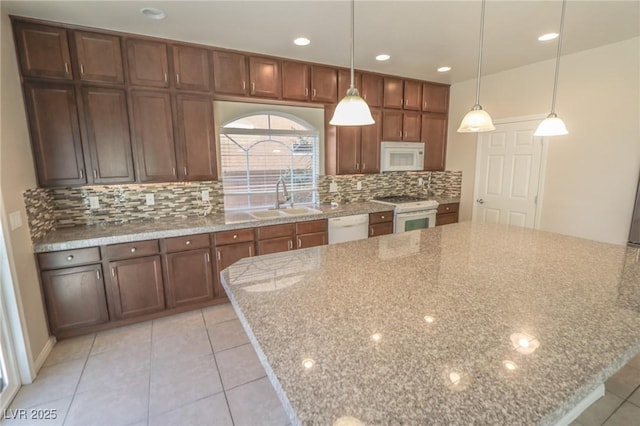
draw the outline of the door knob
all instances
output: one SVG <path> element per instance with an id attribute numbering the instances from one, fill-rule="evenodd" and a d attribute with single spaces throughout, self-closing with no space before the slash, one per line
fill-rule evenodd
<path id="1" fill-rule="evenodd" d="M 480 198 L 476 200 L 478 202 L 476 203 L 483 204 L 484 204 L 485 201 L 481 198 Z"/>

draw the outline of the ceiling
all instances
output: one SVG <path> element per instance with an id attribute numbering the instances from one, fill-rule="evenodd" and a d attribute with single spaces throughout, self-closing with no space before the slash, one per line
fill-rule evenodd
<path id="1" fill-rule="evenodd" d="M 2 1 L 1 6 L 6 13 L 55 21 L 136 33 L 340 66 L 349 66 L 350 2 L 345 0 L 249 1 L 27 1 Z M 480 1 L 400 1 L 357 1 L 355 6 L 355 67 L 361 69 L 447 83 L 463 81 L 475 77 L 477 71 Z M 558 31 L 561 7 L 560 0 L 532 1 L 489 1 L 486 6 L 483 74 L 490 74 L 555 57 L 558 41 L 540 42 L 536 38 L 543 33 Z M 567 2 L 563 55 L 635 37 L 640 35 L 640 1 L 582 1 Z M 163 20 L 151 20 L 139 13 L 142 7 L 160 7 L 168 16 Z M 291 41 L 300 35 L 311 39 L 311 44 L 305 47 L 295 46 Z M 392 58 L 386 62 L 378 62 L 373 58 L 380 53 L 388 53 Z M 449 73 L 437 73 L 436 68 L 445 65 L 453 67 Z"/>

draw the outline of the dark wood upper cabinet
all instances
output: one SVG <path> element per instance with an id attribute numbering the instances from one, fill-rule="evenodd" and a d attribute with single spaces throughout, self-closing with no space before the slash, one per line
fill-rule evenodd
<path id="1" fill-rule="evenodd" d="M 170 95 L 164 92 L 135 91 L 131 93 L 133 124 L 135 135 L 135 142 L 137 157 L 137 165 L 140 181 L 144 182 L 163 181 L 174 181 L 177 177 L 172 115 Z"/>
<path id="2" fill-rule="evenodd" d="M 403 115 L 402 111 L 386 110 L 383 113 L 382 136 L 382 140 L 387 141 L 402 141 L 402 133 Z"/>
<path id="3" fill-rule="evenodd" d="M 111 271 L 111 297 L 109 301 L 112 311 L 112 318 L 123 319 L 165 310 L 164 287 L 160 255 L 153 256 L 122 260 L 108 263 Z"/>
<path id="4" fill-rule="evenodd" d="M 131 85 L 158 87 L 169 87 L 168 74 L 168 62 L 167 45 L 164 43 L 140 39 L 127 39 L 127 46 L 129 80 Z"/>
<path id="5" fill-rule="evenodd" d="M 333 103 L 337 103 L 337 69 L 330 67 L 316 65 L 312 65 L 311 70 L 311 100 L 315 102 Z"/>
<path id="6" fill-rule="evenodd" d="M 380 169 L 380 143 L 382 140 L 382 112 L 378 109 L 371 109 L 372 118 L 374 118 L 375 124 L 361 127 L 361 145 L 360 150 L 361 154 L 360 169 L 360 173 L 379 173 Z"/>
<path id="7" fill-rule="evenodd" d="M 449 95 L 450 90 L 449 86 L 430 83 L 423 83 L 423 93 L 422 110 L 427 112 L 448 113 Z"/>
<path id="8" fill-rule="evenodd" d="M 384 108 L 402 108 L 404 104 L 404 80 L 399 78 L 389 77 L 384 77 L 384 93 L 383 97 L 384 101 Z"/>
<path id="9" fill-rule="evenodd" d="M 79 126 L 75 92 L 73 86 L 64 84 L 38 83 L 25 83 L 24 90 L 32 144 L 39 184 L 45 186 L 81 185 L 88 183 L 84 171 L 83 154 Z"/>
<path id="10" fill-rule="evenodd" d="M 360 149 L 361 127 L 357 126 L 336 126 L 337 147 L 336 151 L 337 155 L 337 174 L 355 174 L 360 173 Z"/>
<path id="11" fill-rule="evenodd" d="M 76 31 L 74 35 L 75 47 L 77 58 L 80 78 L 82 81 L 97 82 L 124 83 L 124 77 L 120 37 L 108 35 L 80 31 Z"/>
<path id="12" fill-rule="evenodd" d="M 280 61 L 275 59 L 256 56 L 249 56 L 250 85 L 250 95 L 255 96 L 273 98 L 279 98 L 281 95 Z"/>
<path id="13" fill-rule="evenodd" d="M 15 22 L 14 27 L 17 50 L 23 75 L 27 76 L 66 79 L 73 79 L 67 34 L 65 29 L 23 22 Z"/>
<path id="14" fill-rule="evenodd" d="M 422 93 L 422 82 L 413 80 L 404 80 L 404 104 L 403 106 L 405 110 L 414 110 L 418 111 L 421 109 Z"/>
<path id="15" fill-rule="evenodd" d="M 421 136 L 420 130 L 421 128 L 421 114 L 418 112 L 403 112 L 403 134 L 402 139 L 405 141 L 419 141 Z"/>
<path id="16" fill-rule="evenodd" d="M 292 100 L 298 100 L 305 101 L 309 99 L 310 69 L 309 65 L 304 63 L 288 61 L 283 61 L 282 66 L 282 95 L 283 99 Z"/>
<path id="17" fill-rule="evenodd" d="M 180 166 L 178 172 L 180 178 L 186 180 L 217 180 L 217 167 L 214 126 L 213 103 L 211 98 L 205 96 L 185 95 L 176 95 L 178 135 L 178 151 Z"/>
<path id="18" fill-rule="evenodd" d="M 425 149 L 424 166 L 425 170 L 434 171 L 445 170 L 446 143 L 447 137 L 447 117 L 443 114 L 422 114 L 421 141 L 425 143 Z"/>
<path id="19" fill-rule="evenodd" d="M 167 280 L 165 287 L 166 299 L 168 308 L 188 305 L 209 300 L 214 297 L 214 276 L 211 259 L 210 248 L 199 249 L 166 254 Z"/>
<path id="20" fill-rule="evenodd" d="M 109 183 L 125 183 L 134 181 L 134 174 L 126 94 L 124 90 L 103 88 L 86 87 L 82 89 L 83 95 L 88 144 L 91 163 L 93 182 L 102 184 Z"/>
<path id="21" fill-rule="evenodd" d="M 184 90 L 205 91 L 210 91 L 212 86 L 212 77 L 209 51 L 205 49 L 179 45 L 174 45 L 172 48 L 174 80 L 176 88 Z"/>
<path id="22" fill-rule="evenodd" d="M 247 95 L 247 65 L 245 55 L 230 52 L 218 51 L 213 51 L 214 81 L 214 91 L 221 94 L 240 95 Z"/>
<path id="23" fill-rule="evenodd" d="M 363 73 L 361 78 L 362 80 L 362 86 L 359 91 L 361 95 L 370 107 L 383 107 L 383 77 L 378 75 L 373 74 Z"/>

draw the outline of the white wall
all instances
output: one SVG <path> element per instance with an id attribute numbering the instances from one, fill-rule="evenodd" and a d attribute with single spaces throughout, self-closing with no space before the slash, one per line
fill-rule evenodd
<path id="1" fill-rule="evenodd" d="M 36 187 L 35 175 L 17 63 L 10 22 L 5 10 L 1 11 L 1 64 L 0 87 L 1 92 L 0 115 L 0 196 L 2 200 L 0 212 L 5 241 L 6 251 L 3 255 L 3 263 L 8 264 L 9 270 L 2 273 L 2 290 L 9 313 L 22 378 L 23 382 L 30 382 L 36 372 L 42 364 L 52 345 L 47 326 L 35 261 L 27 224 L 26 213 L 22 196 L 24 190 Z M 13 230 L 9 230 L 7 215 L 12 212 L 19 212 L 24 226 Z"/>
<path id="2" fill-rule="evenodd" d="M 623 244 L 627 241 L 640 169 L 640 37 L 562 57 L 561 62 L 556 112 L 566 123 L 570 135 L 550 138 L 543 200 L 541 208 L 541 229 L 600 241 Z M 551 102 L 555 59 L 483 77 L 480 102 L 494 119 L 544 114 L 548 114 Z M 462 118 L 474 103 L 476 79 L 451 86 L 449 137 L 447 157 L 447 169 L 464 171 L 460 219 L 470 221 L 472 212 L 476 153 L 476 135 L 455 132 Z"/>

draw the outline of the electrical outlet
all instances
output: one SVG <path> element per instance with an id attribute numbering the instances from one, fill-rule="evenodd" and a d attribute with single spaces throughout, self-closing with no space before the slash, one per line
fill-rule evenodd
<path id="1" fill-rule="evenodd" d="M 100 204 L 99 199 L 97 196 L 90 196 L 89 198 L 88 196 L 90 209 L 98 209 L 100 208 Z"/>
<path id="2" fill-rule="evenodd" d="M 362 190 L 362 183 L 361 181 L 357 181 L 356 189 L 358 190 Z"/>
<path id="3" fill-rule="evenodd" d="M 155 204 L 155 201 L 154 194 L 150 193 L 152 194 L 145 194 L 146 205 L 150 206 Z"/>
<path id="4" fill-rule="evenodd" d="M 201 194 L 202 201 L 209 201 L 210 199 L 209 194 L 209 190 L 203 190 L 202 189 Z"/>
<path id="5" fill-rule="evenodd" d="M 329 188 L 329 192 L 333 193 L 338 192 L 338 185 L 334 180 L 332 183 L 331 181 Z"/>
<path id="6" fill-rule="evenodd" d="M 12 231 L 17 229 L 21 227 L 22 225 L 22 220 L 21 216 L 20 211 L 16 211 L 9 214 L 10 226 L 10 227 Z"/>
<path id="7" fill-rule="evenodd" d="M 419 177 L 418 180 L 418 184 L 419 186 L 423 186 L 424 184 L 424 179 L 421 177 Z"/>

